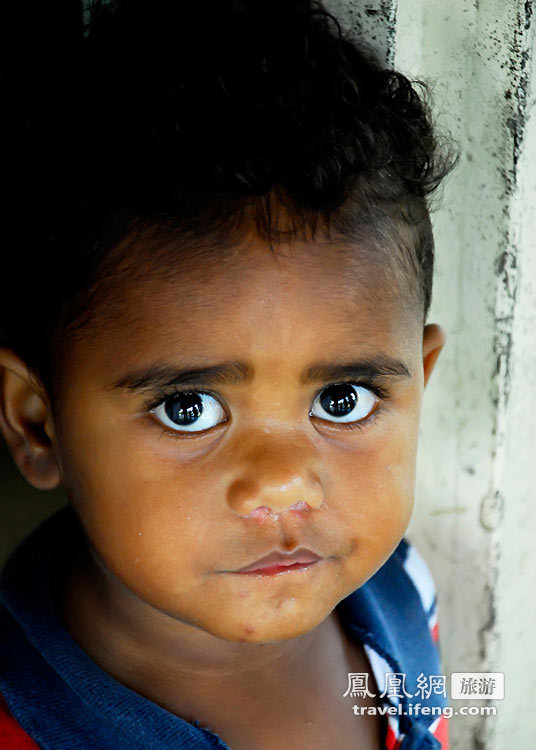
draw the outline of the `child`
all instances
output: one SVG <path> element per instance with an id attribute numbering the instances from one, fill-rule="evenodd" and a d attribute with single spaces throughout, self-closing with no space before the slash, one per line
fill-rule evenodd
<path id="1" fill-rule="evenodd" d="M 434 587 L 427 566 L 404 536 L 413 507 L 417 434 L 422 394 L 446 338 L 439 325 L 425 324 L 431 298 L 433 245 L 427 198 L 454 163 L 438 146 L 426 104 L 405 77 L 382 66 L 341 35 L 333 19 L 309 0 L 193 3 L 125 0 L 93 5 L 88 28 L 50 26 L 31 37 L 32 52 L 13 44 L 3 85 L 4 236 L 9 250 L 2 299 L 5 339 L 0 354 L 0 426 L 17 466 L 30 484 L 43 490 L 63 485 L 69 504 L 42 524 L 12 553 L 1 576 L 0 678 L 3 746 L 17 748 L 228 748 L 239 749 L 447 748 L 443 692 L 421 690 L 423 680 L 440 675 Z"/>

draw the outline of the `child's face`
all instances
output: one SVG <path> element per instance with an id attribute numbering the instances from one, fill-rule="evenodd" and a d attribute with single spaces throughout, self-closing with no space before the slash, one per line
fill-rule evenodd
<path id="1" fill-rule="evenodd" d="M 357 247 L 342 244 L 335 248 L 297 244 L 284 256 L 275 257 L 254 237 L 243 247 L 227 253 L 224 260 L 181 261 L 180 272 L 121 289 L 123 301 L 110 324 L 88 334 L 71 349 L 65 365 L 60 407 L 54 417 L 54 439 L 64 483 L 91 541 L 102 571 L 111 572 L 144 603 L 176 619 L 228 640 L 258 642 L 291 638 L 312 629 L 328 616 L 339 601 L 366 581 L 389 556 L 405 532 L 412 511 L 419 416 L 424 381 L 422 322 L 382 266 L 380 273 Z M 373 417 L 359 429 L 347 429 L 316 395 L 343 379 L 342 373 L 304 379 L 308 370 L 380 359 L 395 360 L 410 373 L 376 379 L 389 395 L 380 399 Z M 173 388 L 168 388 L 168 426 L 163 426 L 149 409 L 160 398 L 158 390 L 113 387 L 128 376 L 165 371 L 168 382 L 175 371 L 220 365 L 239 362 L 252 373 L 244 382 L 194 380 L 175 388 L 199 394 L 189 402 L 203 407 L 203 415 L 185 430 L 173 409 Z M 310 566 L 273 575 L 246 575 L 235 572 L 275 550 L 289 551 L 304 546 L 324 559 Z M 360 400 L 349 418 L 360 421 L 375 410 L 376 396 L 367 387 L 341 388 L 332 395 L 359 394 Z"/>

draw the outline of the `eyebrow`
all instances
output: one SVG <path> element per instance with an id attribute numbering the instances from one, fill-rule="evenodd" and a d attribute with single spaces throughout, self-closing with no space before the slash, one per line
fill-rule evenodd
<path id="1" fill-rule="evenodd" d="M 176 385 L 236 385 L 250 383 L 254 377 L 254 370 L 249 364 L 242 362 L 227 362 L 204 367 L 178 367 L 174 364 L 164 362 L 133 370 L 120 377 L 108 386 L 108 390 L 121 390 L 130 392 L 162 389 Z M 411 377 L 408 367 L 401 361 L 384 354 L 377 354 L 372 357 L 342 364 L 321 362 L 313 364 L 302 373 L 300 380 L 302 385 L 353 378 L 357 380 L 362 379 L 374 380 L 380 378 L 394 378 Z"/>

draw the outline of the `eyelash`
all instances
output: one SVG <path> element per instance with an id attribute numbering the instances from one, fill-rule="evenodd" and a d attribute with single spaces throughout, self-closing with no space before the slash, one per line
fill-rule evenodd
<path id="1" fill-rule="evenodd" d="M 187 388 L 180 388 L 176 386 L 172 386 L 154 394 L 144 405 L 144 410 L 148 413 L 168 399 L 186 392 L 194 392 L 207 394 L 221 402 L 220 396 L 205 388 L 195 389 L 195 385 Z M 314 395 L 313 400 L 324 390 L 332 385 L 347 383 L 356 386 L 366 388 L 376 395 L 381 402 L 388 399 L 390 394 L 387 389 L 375 383 L 348 379 L 336 381 L 336 383 L 323 385 Z M 383 410 L 378 405 L 371 414 L 360 421 L 352 423 L 329 423 L 337 428 L 346 430 L 365 429 L 369 424 L 378 419 Z M 205 434 L 211 430 L 206 430 L 190 433 L 186 432 L 172 431 L 164 426 L 160 425 L 161 433 L 180 439 L 194 439 Z"/>

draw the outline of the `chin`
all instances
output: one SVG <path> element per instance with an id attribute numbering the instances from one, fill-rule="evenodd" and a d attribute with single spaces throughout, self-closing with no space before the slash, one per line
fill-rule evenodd
<path id="1" fill-rule="evenodd" d="M 205 628 L 214 635 L 225 640 L 240 643 L 248 643 L 255 644 L 280 642 L 296 638 L 314 629 L 329 615 L 331 610 L 322 611 L 318 608 L 311 612 L 307 613 L 294 606 L 285 613 L 283 605 L 267 616 L 263 616 L 258 610 L 247 613 L 238 620 L 234 619 L 226 625 L 222 617 L 218 623 L 213 623 L 213 627 Z"/>

